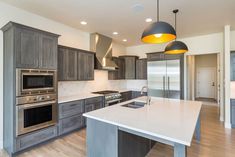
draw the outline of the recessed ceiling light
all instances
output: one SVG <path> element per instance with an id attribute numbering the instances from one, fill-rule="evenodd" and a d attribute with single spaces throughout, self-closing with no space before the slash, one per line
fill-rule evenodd
<path id="1" fill-rule="evenodd" d="M 146 18 L 146 20 L 144 21 L 148 22 L 152 22 L 153 21 L 152 18 Z"/>
<path id="2" fill-rule="evenodd" d="M 84 21 L 79 22 L 83 25 L 87 25 L 87 23 L 88 22 Z"/>
<path id="3" fill-rule="evenodd" d="M 118 32 L 113 32 L 113 35 L 118 35 Z"/>
<path id="4" fill-rule="evenodd" d="M 127 42 L 127 39 L 123 39 L 123 42 Z"/>

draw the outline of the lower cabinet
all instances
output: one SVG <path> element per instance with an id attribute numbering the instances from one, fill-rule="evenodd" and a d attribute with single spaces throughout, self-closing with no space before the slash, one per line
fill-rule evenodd
<path id="1" fill-rule="evenodd" d="M 231 112 L 231 122 L 232 128 L 235 128 L 235 99 L 231 99 L 231 110 L 230 108 Z"/>
<path id="2" fill-rule="evenodd" d="M 80 128 L 84 127 L 84 121 L 82 115 L 83 114 L 78 114 L 80 115 L 77 115 L 66 118 L 59 120 L 58 129 L 59 127 L 58 132 L 58 134 L 61 135 L 67 133 L 71 131 L 73 131 Z"/>
<path id="3" fill-rule="evenodd" d="M 88 112 L 99 109 L 104 107 L 104 102 L 103 97 L 97 97 L 93 98 L 85 99 L 85 105 L 84 110 L 85 108 L 85 113 Z M 86 126 L 86 119 L 84 116 L 84 123 Z"/>
<path id="4" fill-rule="evenodd" d="M 142 96 L 140 91 L 127 91 L 125 92 L 120 93 L 121 95 L 122 101 L 120 102 L 123 102 L 133 99 L 143 96 L 147 96 L 147 92 L 144 92 Z"/>
<path id="5" fill-rule="evenodd" d="M 20 136 L 16 138 L 16 152 L 20 151 L 24 149 L 28 148 L 40 143 L 44 142 L 57 136 L 57 130 L 56 126 L 52 126 L 52 127 L 47 128 L 32 132 L 32 133 L 27 134 Z"/>
<path id="6" fill-rule="evenodd" d="M 129 91 L 120 93 L 121 95 L 121 100 L 122 98 L 121 102 L 124 102 L 132 99 L 132 91 Z"/>
<path id="7" fill-rule="evenodd" d="M 102 108 L 104 105 L 103 97 L 101 96 L 96 97 L 69 102 L 59 104 L 59 114 L 58 131 L 58 135 L 62 135 L 79 129 L 84 127 L 86 123 L 85 120 L 85 119 L 82 115 L 83 113 L 92 111 L 98 109 Z"/>

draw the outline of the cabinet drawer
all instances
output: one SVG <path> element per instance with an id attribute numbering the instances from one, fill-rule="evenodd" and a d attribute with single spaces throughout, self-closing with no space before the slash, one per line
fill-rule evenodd
<path id="1" fill-rule="evenodd" d="M 64 118 L 78 114 L 80 114 L 84 112 L 84 101 L 82 100 L 78 100 L 80 101 L 75 101 L 67 103 L 59 104 L 59 116 L 60 120 L 62 118 Z"/>
<path id="2" fill-rule="evenodd" d="M 90 104 L 103 101 L 103 97 L 101 95 L 100 97 L 96 97 L 87 99 L 85 99 L 85 104 Z"/>
<path id="3" fill-rule="evenodd" d="M 84 126 L 84 124 L 82 114 L 74 116 L 67 118 L 66 118 L 59 120 L 58 131 L 59 131 L 59 135 L 61 135 L 67 133 L 71 131 L 73 131 L 80 128 Z"/>
<path id="4" fill-rule="evenodd" d="M 53 138 L 57 136 L 57 129 L 54 125 L 53 127 L 51 127 L 37 131 L 27 134 L 17 137 L 16 142 L 16 151 L 19 151 L 35 145 L 45 141 Z"/>

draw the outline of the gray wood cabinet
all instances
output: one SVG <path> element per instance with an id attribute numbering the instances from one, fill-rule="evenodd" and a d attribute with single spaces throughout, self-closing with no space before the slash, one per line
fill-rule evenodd
<path id="1" fill-rule="evenodd" d="M 59 120 L 59 125 L 58 123 L 59 128 L 58 131 L 59 135 L 65 134 L 67 133 L 81 128 L 84 127 L 84 123 L 83 119 L 82 114 L 77 114 L 79 115 L 76 115 L 66 118 Z"/>
<path id="2" fill-rule="evenodd" d="M 14 45 L 15 52 L 16 58 L 16 67 L 19 68 L 31 68 L 50 69 L 57 69 L 57 48 L 58 38 L 59 36 L 54 34 L 43 31 L 29 27 L 14 23 L 11 23 L 15 30 L 14 39 L 15 44 Z"/>
<path id="3" fill-rule="evenodd" d="M 104 107 L 104 100 L 102 96 L 98 97 L 97 97 L 85 99 L 69 102 L 59 104 L 59 116 L 58 130 L 58 134 L 61 135 L 80 129 L 84 127 L 86 123 L 86 119 L 82 116 L 83 113 L 92 111 Z"/>
<path id="4" fill-rule="evenodd" d="M 57 136 L 57 130 L 55 126 L 53 126 L 48 128 L 47 128 L 37 131 L 24 135 L 20 136 L 16 138 L 16 152 L 33 146 L 48 140 L 53 138 Z"/>
<path id="5" fill-rule="evenodd" d="M 59 104 L 59 119 L 65 118 L 71 116 L 84 113 L 84 100 L 77 100 L 79 101 L 74 101 L 65 103 Z"/>
<path id="6" fill-rule="evenodd" d="M 15 84 L 16 80 L 16 68 L 37 69 L 48 69 L 57 70 L 57 43 L 59 35 L 37 29 L 19 24 L 12 22 L 10 22 L 0 29 L 3 31 L 4 51 L 4 64 L 3 68 L 4 85 L 3 90 L 5 94 L 3 100 L 4 110 L 3 115 L 4 119 L 3 124 L 4 134 L 3 136 L 4 140 L 3 142 L 4 148 L 9 154 L 11 156 L 19 151 L 40 143 L 57 136 L 57 131 L 56 127 L 51 127 L 32 132 L 27 134 L 16 137 L 16 120 L 15 116 L 16 112 L 16 94 L 15 96 L 16 86 Z"/>
<path id="7" fill-rule="evenodd" d="M 88 112 L 94 110 L 99 109 L 103 107 L 104 107 L 104 102 L 103 97 L 97 97 L 93 98 L 85 99 L 85 112 Z"/>
<path id="8" fill-rule="evenodd" d="M 133 99 L 143 96 L 147 96 L 147 92 L 143 92 L 143 94 L 142 96 L 140 91 L 132 91 L 132 99 Z"/>
<path id="9" fill-rule="evenodd" d="M 58 46 L 58 77 L 59 81 L 79 81 L 94 80 L 94 53 L 92 52 L 87 51 L 73 48 L 59 45 L 61 46 Z"/>
<path id="10" fill-rule="evenodd" d="M 147 59 L 137 59 L 136 62 L 136 79 L 145 80 L 147 80 Z"/>
<path id="11" fill-rule="evenodd" d="M 235 81 L 235 51 L 232 51 L 230 55 L 230 73 L 231 75 L 230 74 L 231 80 L 231 81 Z"/>
<path id="12" fill-rule="evenodd" d="M 231 99 L 231 110 L 230 108 L 231 112 L 231 122 L 232 128 L 235 128 L 235 99 Z"/>
<path id="13" fill-rule="evenodd" d="M 124 102 L 132 99 L 132 91 L 128 91 L 124 92 L 119 93 L 121 94 L 121 98 L 122 98 L 121 102 Z"/>
<path id="14" fill-rule="evenodd" d="M 82 81 L 85 80 L 94 80 L 94 53 L 92 53 L 84 51 L 79 51 L 78 56 L 78 80 Z"/>
<path id="15" fill-rule="evenodd" d="M 135 79 L 136 77 L 136 61 L 138 58 L 138 56 L 120 56 L 120 58 L 123 58 L 125 62 L 125 79 Z"/>
<path id="16" fill-rule="evenodd" d="M 44 69 L 57 69 L 57 50 L 58 38 L 56 37 L 41 33 L 39 36 L 39 68 Z"/>
<path id="17" fill-rule="evenodd" d="M 14 43 L 16 59 L 16 67 L 19 68 L 38 68 L 39 66 L 39 34 L 36 32 L 30 29 L 19 27 L 15 27 Z"/>
<path id="18" fill-rule="evenodd" d="M 125 79 L 125 60 L 123 58 L 113 57 L 113 59 L 112 59 L 116 64 L 118 67 L 119 68 L 114 71 L 109 71 L 108 74 L 108 79 L 111 80 L 120 80 Z"/>
<path id="19" fill-rule="evenodd" d="M 62 46 L 59 46 L 58 49 L 58 80 L 61 81 L 73 81 L 78 80 L 78 68 L 77 64 L 78 54 L 76 50 L 67 48 Z"/>

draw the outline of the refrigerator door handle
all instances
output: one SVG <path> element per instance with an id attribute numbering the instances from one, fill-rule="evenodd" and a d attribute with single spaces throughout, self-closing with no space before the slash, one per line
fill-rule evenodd
<path id="1" fill-rule="evenodd" d="M 166 81 L 165 83 L 165 76 L 163 76 L 163 97 L 165 97 L 165 89 L 166 91 L 165 85 Z"/>
<path id="2" fill-rule="evenodd" d="M 170 95 L 170 77 L 168 75 L 168 98 Z"/>

